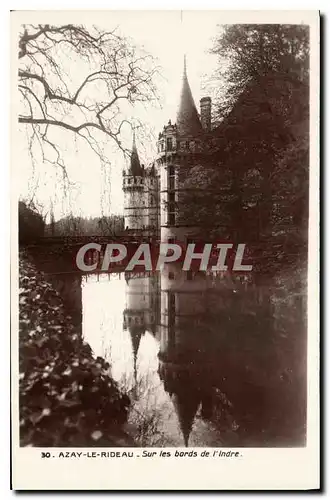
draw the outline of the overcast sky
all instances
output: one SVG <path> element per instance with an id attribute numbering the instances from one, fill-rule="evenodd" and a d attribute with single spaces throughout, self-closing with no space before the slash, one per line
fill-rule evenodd
<path id="1" fill-rule="evenodd" d="M 149 107 L 145 110 L 136 110 L 138 116 L 156 135 L 169 120 L 175 121 L 179 99 L 183 67 L 183 57 L 186 53 L 189 80 L 197 108 L 199 105 L 199 99 L 208 93 L 204 88 L 207 76 L 211 76 L 216 64 L 216 57 L 207 53 L 212 46 L 212 39 L 219 30 L 217 25 L 221 24 L 221 12 L 205 11 L 145 11 L 129 12 L 108 11 L 102 19 L 102 28 L 110 30 L 117 26 L 120 33 L 133 39 L 137 44 L 142 46 L 155 57 L 162 68 L 162 77 L 159 81 L 159 90 L 163 98 L 160 106 Z M 121 153 L 117 153 L 109 142 L 109 138 L 103 137 L 106 153 L 111 161 L 111 168 L 106 171 L 100 169 L 98 158 L 80 140 L 76 140 L 70 132 L 56 131 L 56 137 L 61 145 L 70 179 L 76 184 L 69 198 L 63 198 L 61 183 L 61 172 L 50 165 L 43 165 L 38 160 L 34 166 L 34 176 L 31 178 L 32 166 L 27 154 L 26 132 L 22 129 L 20 145 L 22 149 L 22 171 L 20 177 L 22 195 L 28 197 L 39 179 L 36 196 L 47 208 L 51 199 L 54 205 L 56 220 L 69 211 L 86 216 L 100 216 L 103 209 L 104 213 L 123 213 L 122 170 L 126 165 Z M 142 163 L 147 163 L 152 159 L 156 141 L 142 142 L 137 135 L 137 143 Z M 70 68 L 73 78 L 79 81 L 79 61 Z M 128 146 L 131 144 L 131 135 L 129 131 L 124 138 Z"/>

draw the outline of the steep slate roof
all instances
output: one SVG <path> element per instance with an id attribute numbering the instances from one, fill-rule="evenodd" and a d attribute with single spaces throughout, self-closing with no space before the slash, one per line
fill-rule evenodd
<path id="1" fill-rule="evenodd" d="M 130 333 L 132 345 L 133 354 L 134 370 L 134 376 L 135 384 L 137 381 L 137 356 L 139 348 L 142 335 L 146 332 L 144 326 L 140 325 L 129 325 L 128 329 Z"/>
<path id="2" fill-rule="evenodd" d="M 131 156 L 129 174 L 135 176 L 142 176 L 143 173 L 138 154 L 136 146 L 135 137 L 135 132 L 134 130 L 133 138 L 133 142 Z"/>
<path id="3" fill-rule="evenodd" d="M 186 58 L 184 55 L 184 66 L 182 84 L 182 88 L 181 92 L 179 109 L 177 115 L 176 123 L 178 132 L 179 135 L 186 136 L 195 136 L 201 134 L 202 128 L 198 113 L 195 105 L 190 87 L 187 76 L 186 63 Z"/>
<path id="4" fill-rule="evenodd" d="M 185 447 L 189 447 L 188 446 L 189 439 L 195 417 L 200 401 L 199 393 L 196 390 L 196 393 L 190 390 L 190 392 L 180 391 L 172 396 L 172 401 L 176 411 L 179 422 L 181 432 L 183 436 Z"/>

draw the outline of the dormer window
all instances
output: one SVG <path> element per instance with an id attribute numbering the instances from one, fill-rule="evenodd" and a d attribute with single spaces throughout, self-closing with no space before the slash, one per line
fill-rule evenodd
<path id="1" fill-rule="evenodd" d="M 167 151 L 172 151 L 173 147 L 173 141 L 172 137 L 170 137 L 166 139 L 166 147 Z"/>

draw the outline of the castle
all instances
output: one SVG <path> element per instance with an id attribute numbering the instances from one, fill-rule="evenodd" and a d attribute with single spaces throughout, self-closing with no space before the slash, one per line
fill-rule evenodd
<path id="1" fill-rule="evenodd" d="M 180 173 L 184 166 L 193 166 L 207 134 L 211 132 L 211 97 L 203 97 L 200 102 L 200 115 L 196 108 L 187 76 L 186 60 L 184 60 L 184 66 L 179 107 L 175 125 L 170 120 L 159 134 L 157 144 L 157 156 L 151 166 L 146 168 L 140 161 L 134 135 L 129 169 L 123 172 L 124 214 L 125 230 L 130 233 L 155 237 L 164 242 L 178 241 L 185 242 L 196 233 L 197 228 L 192 225 L 188 225 L 180 215 L 178 207 L 184 194 L 179 185 L 180 181 Z"/>
<path id="2" fill-rule="evenodd" d="M 165 433 L 170 441 L 174 437 L 179 445 L 195 444 L 201 428 L 213 435 L 214 443 L 221 443 L 220 435 L 215 432 L 212 422 L 217 413 L 220 421 L 231 408 L 221 394 L 222 390 L 235 406 L 235 411 L 248 425 L 253 427 L 249 414 L 261 412 L 259 419 L 263 418 L 263 401 L 258 394 L 259 389 L 250 380 L 259 372 L 246 367 L 241 361 L 242 350 L 246 349 L 244 338 L 245 330 L 240 328 L 240 324 L 250 324 L 255 332 L 267 325 L 268 331 L 272 329 L 272 305 L 269 289 L 244 288 L 244 293 L 233 293 L 234 284 L 223 277 L 220 272 L 212 271 L 203 272 L 183 271 L 177 263 L 168 263 L 161 273 L 125 273 L 125 308 L 123 312 L 123 328 L 131 342 L 133 377 L 129 388 L 133 397 L 145 402 L 146 414 L 150 415 L 157 409 L 161 411 L 157 426 L 173 429 Z M 153 336 L 158 353 L 158 377 L 148 371 L 154 362 L 149 350 L 145 351 L 141 341 L 145 335 Z M 251 350 L 243 355 L 252 360 L 261 353 Z M 237 328 L 238 338 L 229 340 L 233 328 Z M 134 393 L 137 386 L 140 391 L 139 397 Z M 256 316 L 251 316 L 251 311 L 259 311 Z M 148 362 L 141 362 L 147 353 Z M 239 390 L 244 385 L 244 392 Z M 159 401 L 159 408 L 154 401 Z M 167 396 L 162 395 L 162 389 Z"/>

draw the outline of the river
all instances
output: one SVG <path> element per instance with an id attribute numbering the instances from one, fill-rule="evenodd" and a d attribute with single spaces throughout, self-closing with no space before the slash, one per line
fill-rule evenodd
<path id="1" fill-rule="evenodd" d="M 303 446 L 305 442 L 306 396 L 306 346 L 305 301 L 301 294 L 294 294 L 286 283 L 273 281 L 266 285 L 257 285 L 245 282 L 241 278 L 214 272 L 182 271 L 174 264 L 169 264 L 163 271 L 156 273 L 133 272 L 87 274 L 48 272 L 48 276 L 62 296 L 85 341 L 89 343 L 96 356 L 102 356 L 110 363 L 112 376 L 131 399 L 129 422 L 139 446 L 197 446 L 228 447 Z"/>

